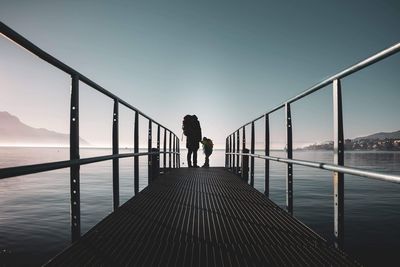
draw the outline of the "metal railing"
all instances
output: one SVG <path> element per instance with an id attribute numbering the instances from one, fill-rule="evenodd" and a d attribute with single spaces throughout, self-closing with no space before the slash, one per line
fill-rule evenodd
<path id="1" fill-rule="evenodd" d="M 324 80 L 308 89 L 240 127 L 226 138 L 226 150 L 225 167 L 242 176 L 246 182 L 250 178 L 250 185 L 254 187 L 254 158 L 265 159 L 265 176 L 264 180 L 265 188 L 265 195 L 269 198 L 269 160 L 285 163 L 287 164 L 286 173 L 286 208 L 289 213 L 293 215 L 293 165 L 299 165 L 331 171 L 333 172 L 334 190 L 334 227 L 335 245 L 340 248 L 343 248 L 344 230 L 344 174 L 349 174 L 374 179 L 396 183 L 400 183 L 400 176 L 364 170 L 352 167 L 344 166 L 344 147 L 343 124 L 342 103 L 341 80 L 355 72 L 359 71 L 400 51 L 400 42 L 344 70 Z M 334 164 L 293 159 L 293 144 L 292 125 L 291 104 L 325 87 L 332 84 L 333 96 L 333 104 Z M 279 110 L 285 107 L 286 137 L 286 158 L 270 157 L 270 141 L 269 118 L 270 114 Z M 255 122 L 264 118 L 265 122 L 265 155 L 255 154 Z M 250 152 L 246 147 L 246 138 L 245 127 L 251 124 L 251 137 Z M 240 150 L 240 131 L 242 131 L 242 153 Z M 240 155 L 242 158 L 240 167 L 239 159 Z M 249 169 L 249 158 L 251 158 Z"/>
<path id="2" fill-rule="evenodd" d="M 89 164 L 103 161 L 112 160 L 113 190 L 113 207 L 115 211 L 120 206 L 119 197 L 119 158 L 134 157 L 134 193 L 137 194 L 139 190 L 139 156 L 148 156 L 148 181 L 149 183 L 159 175 L 160 171 L 160 154 L 164 154 L 163 161 L 163 170 L 180 167 L 180 153 L 179 138 L 169 129 L 154 120 L 139 110 L 100 86 L 80 73 L 47 53 L 10 28 L 6 25 L 0 22 L 0 33 L 4 36 L 40 58 L 71 76 L 70 132 L 70 160 L 5 168 L 0 169 L 0 179 L 48 171 L 65 168 L 70 168 L 70 199 L 71 211 L 70 215 L 71 227 L 71 238 L 73 242 L 80 238 L 81 234 L 80 203 L 80 165 Z M 84 158 L 80 159 L 79 136 L 79 82 L 83 82 L 95 90 L 99 91 L 114 101 L 113 112 L 112 117 L 113 121 L 112 128 L 112 155 Z M 119 104 L 124 106 L 135 113 L 134 124 L 134 153 L 119 153 Z M 139 115 L 148 120 L 148 151 L 139 153 Z M 156 148 L 152 148 L 152 137 L 153 139 L 152 126 L 153 122 L 157 128 L 157 143 Z M 164 134 L 163 146 L 161 152 L 160 139 L 161 131 L 163 128 Z M 169 145 L 167 145 L 167 135 L 169 139 Z M 167 166 L 167 154 L 169 159 Z"/>

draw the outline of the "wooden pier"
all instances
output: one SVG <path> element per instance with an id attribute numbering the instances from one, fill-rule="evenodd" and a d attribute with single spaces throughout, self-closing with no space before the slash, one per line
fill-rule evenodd
<path id="1" fill-rule="evenodd" d="M 357 265 L 359 264 L 342 252 L 332 247 L 322 238 L 235 175 L 221 168 L 197 169 L 174 169 L 160 177 L 89 231 L 78 241 L 47 263 L 48 266 L 199 266 L 319 266 L 333 265 L 338 266 Z"/>

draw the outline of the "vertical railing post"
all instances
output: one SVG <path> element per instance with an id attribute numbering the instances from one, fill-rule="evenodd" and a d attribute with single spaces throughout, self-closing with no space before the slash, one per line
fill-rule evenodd
<path id="1" fill-rule="evenodd" d="M 159 175 L 159 149 L 157 148 L 151 148 L 151 152 L 154 153 L 150 155 L 150 158 L 151 162 L 149 166 L 151 171 L 151 181 L 154 181 Z"/>
<path id="2" fill-rule="evenodd" d="M 176 154 L 177 152 L 176 157 L 176 167 L 179 168 L 179 153 L 178 155 L 179 151 L 179 139 L 178 137 L 174 137 L 176 138 Z"/>
<path id="3" fill-rule="evenodd" d="M 229 144 L 230 140 L 230 136 L 228 134 L 227 139 L 227 151 L 228 153 L 232 152 L 230 150 L 230 142 Z M 227 157 L 227 170 L 231 169 L 230 168 L 230 154 L 228 154 Z"/>
<path id="4" fill-rule="evenodd" d="M 241 165 L 242 169 L 242 173 L 241 174 L 242 180 L 246 181 L 246 184 L 248 181 L 248 172 L 245 171 L 247 170 L 245 164 L 246 166 L 245 158 L 242 154 L 242 161 Z M 243 127 L 242 130 L 242 153 L 248 153 L 248 151 L 246 148 L 246 134 L 245 127 Z M 248 156 L 247 158 L 247 165 L 248 163 Z M 247 152 L 245 152 L 246 150 Z M 245 174 L 247 173 L 247 175 Z M 247 166 L 248 168 L 248 165 Z"/>
<path id="5" fill-rule="evenodd" d="M 165 127 L 164 129 L 164 133 L 163 150 L 163 171 L 165 174 L 167 166 L 166 162 L 167 156 L 167 131 Z"/>
<path id="6" fill-rule="evenodd" d="M 160 133 L 161 129 L 160 130 L 161 126 L 159 125 L 157 125 L 157 143 L 156 145 L 157 149 L 160 149 L 160 137 L 161 131 Z"/>
<path id="7" fill-rule="evenodd" d="M 251 124 L 251 154 L 254 154 L 255 152 L 255 129 L 254 120 Z M 254 186 L 254 169 L 255 159 L 252 155 L 251 157 L 251 161 L 250 178 L 250 184 L 253 188 Z"/>
<path id="8" fill-rule="evenodd" d="M 269 114 L 266 114 L 265 117 L 265 156 L 269 156 L 270 154 L 270 140 L 269 121 Z M 264 181 L 265 186 L 265 190 L 264 192 L 265 196 L 269 197 L 269 176 L 270 162 L 267 158 L 265 161 L 265 183 Z"/>
<path id="9" fill-rule="evenodd" d="M 175 155 L 176 149 L 176 138 L 174 134 L 173 139 L 173 168 L 176 168 L 176 153 Z"/>
<path id="10" fill-rule="evenodd" d="M 172 150 L 172 134 L 170 130 L 169 132 L 169 169 L 171 169 L 172 153 L 171 154 Z"/>
<path id="11" fill-rule="evenodd" d="M 80 165 L 75 165 L 70 168 L 70 211 L 71 216 L 70 220 L 71 226 L 71 241 L 73 242 L 77 241 L 80 237 L 81 233 L 80 214 Z M 71 88 L 71 99 L 70 122 L 70 160 L 77 160 L 80 158 L 79 151 L 79 75 L 72 75 Z"/>
<path id="12" fill-rule="evenodd" d="M 286 129 L 286 147 L 287 157 L 288 159 L 292 159 L 293 155 L 292 124 L 290 103 L 286 103 L 285 105 Z M 286 182 L 286 201 L 287 211 L 291 214 L 293 214 L 293 167 L 291 163 L 287 163 Z"/>
<path id="13" fill-rule="evenodd" d="M 229 135 L 229 153 L 232 153 L 233 152 L 232 145 L 232 135 Z M 229 170 L 232 170 L 232 154 L 229 154 Z"/>
<path id="14" fill-rule="evenodd" d="M 334 164 L 339 165 L 344 165 L 344 139 L 343 126 L 342 103 L 341 85 L 340 80 L 337 79 L 333 81 L 333 106 L 334 140 Z M 337 172 L 333 172 L 334 196 L 334 224 L 335 246 L 340 249 L 344 248 L 343 247 L 344 233 L 344 174 Z"/>
<path id="15" fill-rule="evenodd" d="M 139 153 L 139 116 L 138 111 L 135 112 L 134 131 L 134 153 Z M 136 196 L 139 191 L 139 156 L 134 156 L 134 190 Z"/>
<path id="16" fill-rule="evenodd" d="M 179 149 L 179 139 L 180 138 L 176 137 L 176 143 L 177 141 L 176 150 L 177 154 L 176 156 L 177 164 L 177 168 L 179 168 L 179 162 L 180 158 Z"/>
<path id="17" fill-rule="evenodd" d="M 229 134 L 226 138 L 226 152 L 229 153 L 230 153 L 229 148 Z M 226 169 L 229 170 L 229 154 L 226 154 Z"/>
<path id="18" fill-rule="evenodd" d="M 228 150 L 228 137 L 226 138 L 225 153 L 225 168 L 228 168 L 228 154 L 226 153 L 230 152 Z"/>
<path id="19" fill-rule="evenodd" d="M 249 150 L 245 148 L 242 151 L 242 171 L 241 176 L 242 174 L 242 180 L 243 180 L 247 183 L 248 183 L 249 177 L 249 155 L 246 155 L 246 153 L 249 153 Z"/>
<path id="20" fill-rule="evenodd" d="M 149 118 L 148 133 L 148 153 L 151 153 L 152 151 L 152 122 Z M 153 179 L 152 170 L 151 162 L 152 164 L 152 155 L 149 154 L 148 157 L 148 185 L 149 183 L 149 186 Z"/>
<path id="21" fill-rule="evenodd" d="M 113 119 L 112 140 L 112 149 L 113 155 L 115 155 L 119 154 L 119 141 L 118 122 L 119 118 L 118 113 L 118 100 L 114 99 Z M 113 162 L 113 204 L 114 212 L 119 206 L 119 159 L 114 157 Z"/>
<path id="22" fill-rule="evenodd" d="M 180 141 L 178 137 L 177 138 L 177 153 L 178 151 L 177 158 L 177 167 L 180 168 Z"/>
<path id="23" fill-rule="evenodd" d="M 240 137 L 239 130 L 237 130 L 236 139 L 236 141 L 237 153 L 241 152 L 240 151 Z M 236 174 L 239 174 L 240 170 L 240 158 L 239 153 L 236 157 L 236 168 L 235 170 Z"/>
<path id="24" fill-rule="evenodd" d="M 159 166 L 161 154 L 160 151 L 160 134 L 161 128 L 159 124 L 157 124 L 157 149 L 158 153 L 157 158 L 158 166 L 158 172 L 157 176 L 158 175 L 160 170 L 159 169 L 160 169 Z"/>
<path id="25" fill-rule="evenodd" d="M 236 137 L 236 133 L 235 131 L 232 135 L 232 145 L 233 143 L 232 153 L 235 153 L 236 151 L 236 142 L 235 135 Z M 233 154 L 232 157 L 232 172 L 235 172 L 236 167 L 235 163 L 236 159 L 236 155 Z"/>

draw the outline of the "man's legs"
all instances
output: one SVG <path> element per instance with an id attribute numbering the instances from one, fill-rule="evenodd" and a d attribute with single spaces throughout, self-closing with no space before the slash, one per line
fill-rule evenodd
<path id="1" fill-rule="evenodd" d="M 198 167 L 197 162 L 197 153 L 198 149 L 194 149 L 193 152 L 193 165 L 194 167 Z"/>
<path id="2" fill-rule="evenodd" d="M 187 160 L 188 165 L 189 169 L 191 166 L 192 168 L 191 157 L 193 150 L 192 150 L 189 148 L 188 147 Z"/>

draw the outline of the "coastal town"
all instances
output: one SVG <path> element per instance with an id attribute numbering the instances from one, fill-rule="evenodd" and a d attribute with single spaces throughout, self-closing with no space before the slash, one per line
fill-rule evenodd
<path id="1" fill-rule="evenodd" d="M 361 150 L 384 151 L 400 151 L 400 138 L 388 138 L 384 139 L 346 139 L 344 146 L 345 150 L 349 151 L 354 150 Z M 329 141 L 319 144 L 314 144 L 299 149 L 301 150 L 333 150 L 333 141 Z"/>

